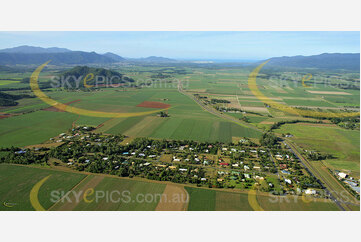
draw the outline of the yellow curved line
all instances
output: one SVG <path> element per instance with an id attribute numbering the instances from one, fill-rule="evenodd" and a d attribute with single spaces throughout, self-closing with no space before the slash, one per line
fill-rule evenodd
<path id="1" fill-rule="evenodd" d="M 302 81 L 302 86 L 307 88 L 312 86 L 306 84 L 305 82 L 310 80 L 312 78 L 312 74 L 308 73 L 310 74 L 305 74 L 307 75 L 303 76 Z"/>
<path id="2" fill-rule="evenodd" d="M 37 68 L 32 74 L 30 78 L 30 86 L 34 94 L 44 102 L 60 110 L 80 115 L 96 117 L 117 118 L 131 117 L 140 116 L 151 114 L 162 111 L 168 110 L 169 108 L 153 110 L 153 111 L 140 112 L 128 113 L 106 112 L 89 110 L 70 106 L 59 102 L 54 100 L 49 97 L 43 92 L 39 89 L 38 80 L 39 75 L 42 70 L 50 61 L 48 61 Z"/>
<path id="3" fill-rule="evenodd" d="M 36 211 L 45 211 L 45 210 L 40 203 L 38 199 L 38 193 L 40 188 L 43 184 L 51 175 L 49 175 L 41 180 L 33 186 L 32 190 L 30 192 L 30 200 L 31 204 Z"/>
<path id="4" fill-rule="evenodd" d="M 292 107 L 279 103 L 263 95 L 258 88 L 256 81 L 257 76 L 262 67 L 270 61 L 268 60 L 261 64 L 252 71 L 249 76 L 248 83 L 249 88 L 253 94 L 255 96 L 261 101 L 267 104 L 273 108 L 292 114 L 303 116 L 316 117 L 334 118 L 337 117 L 350 117 L 359 116 L 361 112 L 344 112 L 336 113 L 326 112 L 322 112 L 311 110 L 305 110 Z"/>
<path id="5" fill-rule="evenodd" d="M 14 205 L 10 205 L 6 202 L 3 202 L 3 205 L 6 207 L 10 208 L 14 207 Z"/>
<path id="6" fill-rule="evenodd" d="M 94 86 L 92 85 L 88 85 L 87 82 L 92 80 L 93 78 L 94 80 L 94 74 L 92 73 L 88 73 L 84 78 L 83 83 L 86 88 L 90 88 Z"/>
<path id="7" fill-rule="evenodd" d="M 264 211 L 264 210 L 260 205 L 257 200 L 257 192 L 253 187 L 248 193 L 248 201 L 250 205 L 254 211 Z"/>

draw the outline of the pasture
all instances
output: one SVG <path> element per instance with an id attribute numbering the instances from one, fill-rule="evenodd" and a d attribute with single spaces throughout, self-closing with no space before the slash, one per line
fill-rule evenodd
<path id="1" fill-rule="evenodd" d="M 336 126 L 314 125 L 310 125 L 299 123 L 294 124 L 289 124 L 283 125 L 274 132 L 281 133 L 290 133 L 295 136 L 291 138 L 291 139 L 304 149 L 312 150 L 316 150 L 320 152 L 325 152 L 333 155 L 336 159 L 328 159 L 324 162 L 333 169 L 350 170 L 356 174 L 359 178 L 360 162 L 360 131 L 356 130 L 347 130 Z"/>
<path id="2" fill-rule="evenodd" d="M 51 175 L 49 179 L 44 184 L 39 191 L 38 196 L 40 204 L 46 209 L 47 209 L 54 204 L 51 200 L 51 191 L 69 191 L 86 176 L 82 174 L 65 172 L 26 166 L 21 166 L 5 164 L 0 164 L 0 210 L 5 211 L 21 211 L 34 210 L 30 202 L 30 191 L 34 185 L 46 176 Z M 5 206 L 6 203 L 12 204 L 12 207 Z"/>
<path id="3" fill-rule="evenodd" d="M 188 210 L 193 211 L 254 211 L 253 207 L 249 203 L 248 193 L 239 193 L 215 190 L 189 187 L 185 187 L 185 188 L 190 196 L 190 202 L 189 200 Z M 329 211 L 338 210 L 338 207 L 334 203 L 327 200 L 320 200 L 304 201 L 301 197 L 289 196 L 287 197 L 271 196 L 267 194 L 263 194 L 257 193 L 256 198 L 258 204 L 263 210 L 270 211 L 291 211 L 295 210 L 304 211 L 323 211 L 321 210 Z"/>

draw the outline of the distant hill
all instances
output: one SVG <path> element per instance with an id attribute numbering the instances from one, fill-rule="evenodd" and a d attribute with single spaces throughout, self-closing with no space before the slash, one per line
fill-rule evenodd
<path id="1" fill-rule="evenodd" d="M 113 59 L 113 60 L 118 62 L 123 61 L 126 59 L 116 54 L 109 52 L 106 53 L 102 55 L 110 58 Z"/>
<path id="2" fill-rule="evenodd" d="M 35 64 L 41 64 L 51 59 L 51 64 L 89 64 L 94 63 L 105 64 L 117 62 L 111 58 L 98 54 L 94 52 L 70 51 L 71 52 L 55 53 L 5 53 L 7 52 L 0 53 L 0 65 L 9 65 L 22 64 L 26 65 Z"/>
<path id="3" fill-rule="evenodd" d="M 53 47 L 47 48 L 38 47 L 23 45 L 24 46 L 20 46 L 12 48 L 1 49 L 0 52 L 1 53 L 22 53 L 26 54 L 43 53 L 58 53 L 71 52 L 71 50 L 64 48 Z"/>
<path id="4" fill-rule="evenodd" d="M 356 71 L 360 71 L 360 54 L 358 53 L 352 54 L 354 53 L 324 53 L 324 54 L 309 56 L 301 56 L 281 57 L 277 57 L 271 58 L 267 66 L 287 67 L 298 68 L 308 68 L 331 69 L 343 69 Z"/>
<path id="5" fill-rule="evenodd" d="M 162 57 L 152 56 L 148 56 L 150 57 L 142 58 L 129 58 L 128 60 L 140 62 L 152 62 L 161 63 L 172 62 L 176 62 L 176 60 L 168 58 Z"/>
<path id="6" fill-rule="evenodd" d="M 134 80 L 118 72 L 102 68 L 96 68 L 84 66 L 77 66 L 67 71 L 61 73 L 60 76 L 61 77 L 68 80 L 72 87 L 84 87 L 84 83 L 82 82 L 75 85 L 73 85 L 76 80 L 79 80 L 79 76 L 82 81 L 83 81 L 85 77 L 86 76 L 91 73 L 94 75 L 94 79 L 87 82 L 88 85 L 94 85 L 96 84 L 96 80 L 95 80 L 98 75 L 99 79 L 99 85 L 104 84 L 105 84 L 105 79 L 108 79 L 110 84 L 117 84 L 121 83 L 134 82 Z"/>
<path id="7" fill-rule="evenodd" d="M 19 103 L 15 101 L 24 98 L 29 98 L 32 96 L 24 94 L 20 95 L 15 95 L 9 94 L 2 92 L 0 92 L 0 106 L 15 106 Z"/>

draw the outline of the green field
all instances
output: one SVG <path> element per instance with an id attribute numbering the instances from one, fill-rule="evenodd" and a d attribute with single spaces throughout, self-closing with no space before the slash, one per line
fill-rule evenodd
<path id="1" fill-rule="evenodd" d="M 20 147 L 29 145 L 42 143 L 59 134 L 66 131 L 72 127 L 72 122 L 76 119 L 76 115 L 68 113 L 62 112 L 39 111 L 31 113 L 25 114 L 8 118 L 0 119 L 0 147 L 8 147 L 15 146 Z"/>
<path id="2" fill-rule="evenodd" d="M 85 211 L 96 210 L 113 211 L 117 210 L 128 211 L 154 211 L 157 206 L 166 185 L 157 183 L 115 178 L 96 175 L 91 175 L 47 169 L 4 164 L 0 164 L 0 199 L 2 203 L 0 206 L 0 210 L 10 211 L 19 210 L 34 210 L 30 202 L 30 192 L 34 185 L 45 177 L 51 175 L 49 179 L 42 185 L 39 191 L 38 196 L 39 203 L 46 209 L 55 210 L 74 210 Z M 184 187 L 190 196 L 188 207 L 188 211 L 251 211 L 253 210 L 248 201 L 248 194 L 189 187 Z M 321 201 L 303 202 L 300 198 L 296 199 L 292 197 L 288 199 L 274 200 L 277 198 L 263 195 L 257 195 L 258 204 L 265 210 L 337 210 L 336 205 L 328 201 Z M 50 198 L 58 198 L 51 193 L 56 191 L 65 193 L 71 191 L 83 195 L 88 188 L 93 188 L 94 193 L 90 193 L 87 201 L 82 195 L 77 203 L 68 202 L 66 199 L 60 200 L 56 203 Z M 118 196 L 109 197 L 108 195 L 117 190 Z M 75 201 L 73 195 L 68 195 L 70 201 Z M 8 208 L 5 204 L 13 206 Z M 114 198 L 120 198 L 123 200 L 117 200 Z M 100 195 L 95 195 L 98 191 Z"/>
<path id="3" fill-rule="evenodd" d="M 0 210 L 11 211 L 19 211 L 34 210 L 30 202 L 30 191 L 35 184 L 45 177 L 51 175 L 41 188 L 38 195 L 39 201 L 42 206 L 47 209 L 54 204 L 50 199 L 51 197 L 51 191 L 55 190 L 64 191 L 69 191 L 86 176 L 82 174 L 57 171 L 55 171 L 44 169 L 21 166 L 2 164 L 0 164 L 0 202 L 1 200 Z M 10 208 L 5 206 L 4 203 L 10 203 L 15 205 Z"/>
<path id="4" fill-rule="evenodd" d="M 333 155 L 336 159 L 327 159 L 325 162 L 335 169 L 341 169 L 350 170 L 359 175 L 360 165 L 360 131 L 356 130 L 347 130 L 336 126 L 332 127 L 324 126 L 320 125 L 316 126 L 296 123 L 297 124 L 290 124 L 282 125 L 281 128 L 276 130 L 277 133 L 290 133 L 295 136 L 292 139 L 293 140 L 304 149 L 315 150 L 328 153 Z"/>
<path id="5" fill-rule="evenodd" d="M 193 211 L 253 211 L 253 209 L 249 203 L 247 193 L 236 193 L 197 188 L 185 187 L 190 196 L 190 202 L 189 200 L 188 210 Z M 317 201 L 305 202 L 300 198 L 291 196 L 287 197 L 273 196 L 263 195 L 257 194 L 257 200 L 259 205 L 263 210 L 270 211 L 311 211 L 321 211 L 323 210 L 328 211 L 339 210 L 337 206 L 333 202 L 327 201 Z"/>

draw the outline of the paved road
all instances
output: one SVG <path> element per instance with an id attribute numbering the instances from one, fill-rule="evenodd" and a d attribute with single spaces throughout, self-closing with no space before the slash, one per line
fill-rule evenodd
<path id="1" fill-rule="evenodd" d="M 285 143 L 293 153 L 307 169 L 312 175 L 320 180 L 320 182 L 325 184 L 326 185 L 325 190 L 326 192 L 333 201 L 337 204 L 340 209 L 344 211 L 347 210 L 352 211 L 352 209 L 344 202 L 337 196 L 337 197 L 332 194 L 329 189 L 333 187 L 324 179 L 323 178 L 317 170 L 313 168 L 313 167 L 306 158 L 302 156 L 295 146 L 288 140 L 284 140 Z"/>

